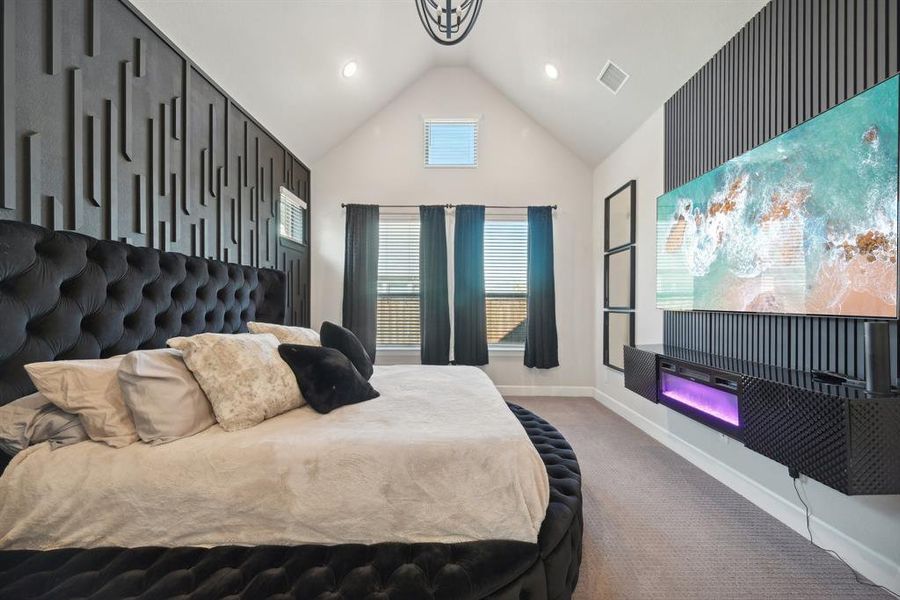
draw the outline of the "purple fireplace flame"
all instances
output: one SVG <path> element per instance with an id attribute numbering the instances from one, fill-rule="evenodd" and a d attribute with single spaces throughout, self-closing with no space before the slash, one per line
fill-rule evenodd
<path id="1" fill-rule="evenodd" d="M 666 398 L 697 410 L 737 427 L 740 426 L 737 395 L 728 392 L 668 373 L 663 371 L 661 381 L 661 392 Z"/>

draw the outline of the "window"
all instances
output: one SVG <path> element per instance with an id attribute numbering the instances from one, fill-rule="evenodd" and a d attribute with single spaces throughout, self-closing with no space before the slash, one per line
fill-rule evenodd
<path id="1" fill-rule="evenodd" d="M 509 220 L 489 220 L 485 220 L 484 250 L 487 336 L 489 345 L 515 347 L 524 347 L 526 330 L 527 284 L 527 221 L 523 219 Z"/>
<path id="2" fill-rule="evenodd" d="M 382 215 L 379 224 L 379 249 L 377 295 L 377 335 L 376 342 L 378 347 L 416 347 L 420 346 L 419 281 L 419 236 L 420 226 L 418 214 L 412 215 Z"/>
<path id="3" fill-rule="evenodd" d="M 478 124 L 477 120 L 448 120 L 430 119 L 425 121 L 424 131 L 425 143 L 425 167 L 477 167 L 477 150 Z"/>
<path id="4" fill-rule="evenodd" d="M 285 188 L 281 186 L 280 191 L 279 216 L 279 233 L 280 237 L 302 245 L 307 245 L 307 220 L 308 208 L 307 203 L 302 200 Z"/>

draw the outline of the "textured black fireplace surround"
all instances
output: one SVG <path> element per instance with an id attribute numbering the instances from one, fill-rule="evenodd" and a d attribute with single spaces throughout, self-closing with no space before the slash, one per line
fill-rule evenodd
<path id="1" fill-rule="evenodd" d="M 741 425 L 735 436 L 748 448 L 848 495 L 900 494 L 900 397 L 868 397 L 864 389 L 843 385 L 829 385 L 816 380 L 811 373 L 744 361 L 671 346 L 650 345 L 625 348 L 625 387 L 654 402 L 659 402 L 659 362 L 678 361 L 740 382 L 737 391 Z M 690 417 L 705 422 L 688 412 L 682 411 Z"/>

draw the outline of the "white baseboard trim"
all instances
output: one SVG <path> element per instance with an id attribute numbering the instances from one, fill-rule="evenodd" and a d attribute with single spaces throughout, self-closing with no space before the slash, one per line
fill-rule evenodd
<path id="1" fill-rule="evenodd" d="M 591 386 L 527 386 L 505 385 L 498 385 L 497 388 L 503 396 L 550 396 L 573 397 L 584 397 L 591 398 L 595 397 L 595 389 Z"/>
<path id="2" fill-rule="evenodd" d="M 709 454 L 684 440 L 595 387 L 593 397 L 602 404 L 693 464 L 747 499 L 807 539 L 805 513 L 802 508 Z M 856 570 L 871 581 L 896 591 L 900 591 L 900 564 L 866 546 L 813 515 L 811 519 L 816 545 L 834 550 Z"/>

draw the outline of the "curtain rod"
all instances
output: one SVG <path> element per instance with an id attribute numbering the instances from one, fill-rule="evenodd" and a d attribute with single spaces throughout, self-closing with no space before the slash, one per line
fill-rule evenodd
<path id="1" fill-rule="evenodd" d="M 484 205 L 484 208 L 489 209 L 522 209 L 529 208 L 529 205 L 511 206 L 489 205 Z M 407 205 L 385 204 L 379 204 L 378 206 L 382 208 L 418 208 L 419 205 Z M 437 206 L 442 206 L 446 208 L 453 208 L 461 205 L 450 204 L 436 205 Z M 559 206 L 555 204 L 550 206 L 551 209 L 556 210 Z M 349 205 L 346 203 L 341 203 L 341 208 L 345 208 Z M 540 205 L 531 205 L 535 207 Z"/>

